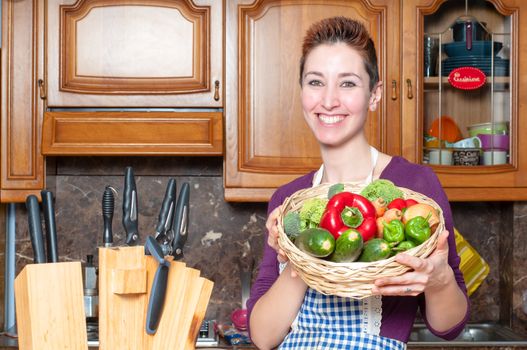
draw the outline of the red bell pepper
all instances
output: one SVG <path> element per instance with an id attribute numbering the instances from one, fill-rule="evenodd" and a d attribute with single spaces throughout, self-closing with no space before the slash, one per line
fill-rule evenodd
<path id="1" fill-rule="evenodd" d="M 398 209 L 402 211 L 406 208 L 411 206 L 417 204 L 418 202 L 412 199 L 406 199 L 406 200 L 402 198 L 397 198 L 393 200 L 388 204 L 388 209 L 392 209 L 394 208 Z"/>
<path id="2" fill-rule="evenodd" d="M 335 238 L 339 237 L 341 233 L 351 227 L 357 229 L 362 235 L 363 241 L 367 241 L 375 236 L 377 230 L 376 219 L 376 210 L 372 203 L 366 198 L 358 194 L 347 192 L 341 192 L 334 195 L 328 202 L 320 221 L 320 227 L 328 230 Z"/>

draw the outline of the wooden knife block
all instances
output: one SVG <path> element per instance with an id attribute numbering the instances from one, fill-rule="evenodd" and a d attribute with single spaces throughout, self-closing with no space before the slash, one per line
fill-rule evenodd
<path id="1" fill-rule="evenodd" d="M 15 280 L 15 298 L 19 349 L 26 350 L 87 349 L 87 334 L 84 307 L 82 273 L 80 262 L 60 262 L 62 263 L 29 264 L 24 267 Z"/>
<path id="2" fill-rule="evenodd" d="M 199 328 L 205 316 L 206 309 L 213 287 L 212 282 L 200 276 L 199 270 L 186 267 L 184 263 L 171 261 L 169 271 L 167 288 L 163 310 L 157 331 L 154 335 L 148 335 L 145 330 L 147 310 L 151 287 L 158 263 L 153 257 L 144 255 L 144 247 L 99 248 L 99 346 L 100 350 L 131 349 L 143 350 L 156 349 L 162 350 L 171 349 L 194 349 Z"/>

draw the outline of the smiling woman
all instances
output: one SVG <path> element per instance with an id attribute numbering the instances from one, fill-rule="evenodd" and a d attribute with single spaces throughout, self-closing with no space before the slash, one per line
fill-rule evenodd
<path id="1" fill-rule="evenodd" d="M 365 123 L 369 112 L 376 109 L 381 98 L 382 84 L 379 78 L 374 44 L 364 26 L 360 22 L 343 17 L 332 17 L 313 24 L 308 30 L 304 40 L 300 65 L 301 100 L 304 118 L 319 144 L 323 164 L 318 171 L 309 173 L 279 188 L 272 197 L 268 209 L 269 215 L 266 225 L 269 232 L 262 262 L 248 302 L 249 328 L 253 342 L 261 349 L 311 349 L 315 348 L 348 349 L 380 348 L 385 349 L 404 349 L 418 308 L 432 333 L 446 339 L 453 339 L 459 334 L 468 318 L 468 301 L 462 274 L 459 270 L 459 258 L 456 252 L 452 218 L 447 198 L 437 178 L 429 168 L 413 164 L 400 157 L 392 157 L 378 151 L 368 143 L 365 133 Z M 446 230 L 439 235 L 436 249 L 427 259 L 398 253 L 395 261 L 409 267 L 410 271 L 400 276 L 377 279 L 371 291 L 373 296 L 359 300 L 324 294 L 310 288 L 298 276 L 277 244 L 277 219 L 284 201 L 296 191 L 325 183 L 346 183 L 367 184 L 378 178 L 390 180 L 398 186 L 412 189 L 435 200 L 444 212 Z"/>
<path id="2" fill-rule="evenodd" d="M 343 146 L 359 140 L 366 142 L 364 132 L 364 126 L 369 110 L 374 111 L 377 107 L 381 94 L 381 83 L 376 83 L 372 91 L 369 87 L 370 80 L 362 59 L 358 52 L 349 48 L 345 43 L 329 44 L 324 44 L 313 49 L 305 62 L 305 71 L 302 78 L 302 90 L 301 97 L 304 114 L 307 123 L 322 147 L 322 153 L 326 147 L 335 146 Z"/>

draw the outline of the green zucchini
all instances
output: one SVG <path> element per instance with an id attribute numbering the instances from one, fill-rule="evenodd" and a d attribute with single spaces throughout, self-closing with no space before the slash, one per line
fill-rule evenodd
<path id="1" fill-rule="evenodd" d="M 299 233 L 295 240 L 295 244 L 299 249 L 308 254 L 312 256 L 321 258 L 326 257 L 333 253 L 335 246 L 335 240 L 329 231 L 321 228 L 309 228 Z"/>

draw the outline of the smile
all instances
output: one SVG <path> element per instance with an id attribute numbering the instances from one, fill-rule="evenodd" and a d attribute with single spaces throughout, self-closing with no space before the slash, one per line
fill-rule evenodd
<path id="1" fill-rule="evenodd" d="M 318 116 L 319 120 L 325 124 L 335 124 L 345 119 L 345 116 L 343 115 L 325 115 L 319 114 Z"/>

